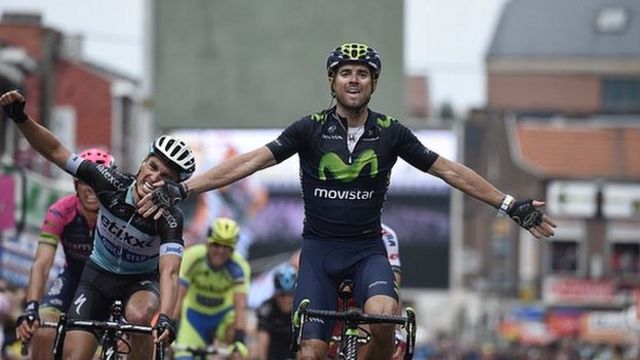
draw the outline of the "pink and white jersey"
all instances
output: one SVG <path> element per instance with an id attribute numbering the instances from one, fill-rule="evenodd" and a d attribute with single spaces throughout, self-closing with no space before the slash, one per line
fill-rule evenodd
<path id="1" fill-rule="evenodd" d="M 79 199 L 76 194 L 72 194 L 62 197 L 50 206 L 46 214 L 42 225 L 39 243 L 47 244 L 57 247 L 60 242 L 62 244 L 66 260 L 66 267 L 82 269 L 92 250 L 93 246 L 93 228 L 90 228 L 86 220 L 80 211 L 81 204 Z"/>
<path id="2" fill-rule="evenodd" d="M 391 266 L 393 271 L 399 273 L 401 272 L 401 264 L 400 259 L 398 239 L 395 231 L 386 225 L 382 223 L 382 238 L 387 252 L 388 260 Z"/>

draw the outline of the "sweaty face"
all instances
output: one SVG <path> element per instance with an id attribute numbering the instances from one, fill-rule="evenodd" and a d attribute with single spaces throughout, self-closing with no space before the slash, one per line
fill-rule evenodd
<path id="1" fill-rule="evenodd" d="M 99 209 L 99 202 L 97 197 L 95 193 L 91 187 L 83 181 L 77 180 L 76 183 L 76 190 L 78 197 L 80 200 L 81 204 L 85 210 L 92 212 L 97 212 Z"/>
<path id="2" fill-rule="evenodd" d="M 170 168 L 161 160 L 155 156 L 151 155 L 142 163 L 139 169 L 136 181 L 136 185 L 135 187 L 138 197 L 141 198 L 153 190 L 153 184 L 161 180 L 170 180 L 176 182 L 179 180 L 178 174 Z"/>
<path id="3" fill-rule="evenodd" d="M 367 105 L 375 88 L 375 81 L 372 76 L 370 70 L 367 66 L 359 64 L 346 64 L 337 69 L 333 78 L 330 78 L 332 88 L 338 105 L 352 111 L 361 109 Z"/>
<path id="4" fill-rule="evenodd" d="M 226 246 L 218 244 L 213 243 L 208 245 L 208 255 L 210 264 L 215 268 L 219 268 L 223 266 L 231 257 L 233 253 L 233 248 Z"/>

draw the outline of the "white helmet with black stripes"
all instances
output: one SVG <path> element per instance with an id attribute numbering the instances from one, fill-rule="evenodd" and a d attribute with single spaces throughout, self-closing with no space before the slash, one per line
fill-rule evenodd
<path id="1" fill-rule="evenodd" d="M 188 145 L 183 141 L 170 135 L 162 135 L 152 142 L 150 146 L 149 154 L 153 154 L 161 159 L 179 174 L 179 181 L 187 180 L 195 172 L 195 159 L 192 151 Z"/>

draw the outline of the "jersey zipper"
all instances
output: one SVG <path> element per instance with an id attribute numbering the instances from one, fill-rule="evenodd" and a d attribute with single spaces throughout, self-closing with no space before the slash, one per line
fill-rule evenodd
<path id="1" fill-rule="evenodd" d="M 342 121 L 341 122 L 338 118 L 338 122 L 343 130 L 345 135 L 344 136 L 345 141 L 344 143 L 346 147 L 347 151 L 349 155 L 347 161 L 349 165 L 351 165 L 353 160 L 352 161 L 353 150 L 352 152 L 349 148 L 348 142 L 349 144 L 349 138 L 348 127 L 345 127 L 345 126 Z M 353 149 L 355 150 L 356 146 L 360 139 L 357 140 L 355 144 Z"/>

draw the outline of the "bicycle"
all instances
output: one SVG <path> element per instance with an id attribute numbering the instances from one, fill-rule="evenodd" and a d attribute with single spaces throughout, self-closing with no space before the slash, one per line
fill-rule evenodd
<path id="1" fill-rule="evenodd" d="M 175 351 L 183 351 L 188 352 L 192 354 L 194 360 L 218 359 L 219 356 L 225 358 L 229 356 L 233 353 L 232 347 L 220 347 L 213 345 L 208 346 L 204 348 L 199 348 L 177 344 L 174 344 L 170 347 Z"/>
<path id="2" fill-rule="evenodd" d="M 121 300 L 116 300 L 111 307 L 110 320 L 104 321 L 84 320 L 68 319 L 64 313 L 61 315 L 57 324 L 57 334 L 54 343 L 53 354 L 55 360 L 61 360 L 64 340 L 68 326 L 69 327 L 101 331 L 103 332 L 100 342 L 101 348 L 101 354 L 99 359 L 106 360 L 117 360 L 119 355 L 128 354 L 131 350 L 131 346 L 124 337 L 124 334 L 129 333 L 152 334 L 153 327 L 140 325 L 129 324 L 125 322 L 122 314 L 123 306 Z M 155 360 L 164 360 L 165 356 L 165 350 L 162 343 L 155 344 Z M 123 352 L 118 350 L 118 340 L 123 341 L 128 350 Z"/>
<path id="3" fill-rule="evenodd" d="M 343 283 L 340 288 L 340 296 L 343 300 L 343 311 L 337 311 L 313 309 L 309 308 L 311 302 L 305 298 L 300 304 L 294 315 L 294 327 L 297 332 L 294 343 L 295 351 L 297 351 L 301 345 L 305 322 L 309 319 L 339 320 L 343 322 L 340 337 L 332 337 L 332 340 L 340 342 L 340 348 L 338 354 L 338 358 L 344 360 L 356 360 L 358 357 L 358 344 L 367 344 L 370 340 L 370 336 L 367 332 L 365 336 L 360 335 L 360 324 L 368 324 L 385 323 L 402 325 L 407 333 L 407 348 L 404 357 L 405 360 L 412 360 L 415 348 L 416 324 L 415 311 L 408 306 L 405 310 L 408 316 L 390 315 L 375 315 L 363 313 L 361 310 L 348 310 L 348 304 L 350 297 L 350 291 L 345 290 L 350 285 L 350 281 L 347 284 Z"/>

